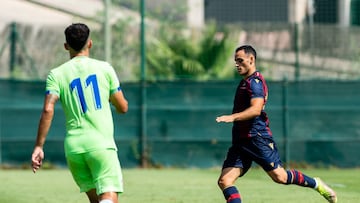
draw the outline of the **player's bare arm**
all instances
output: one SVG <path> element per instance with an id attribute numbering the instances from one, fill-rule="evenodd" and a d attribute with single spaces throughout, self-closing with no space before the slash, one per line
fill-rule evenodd
<path id="1" fill-rule="evenodd" d="M 217 117 L 216 120 L 218 122 L 226 122 L 226 123 L 230 122 L 248 120 L 254 118 L 260 115 L 264 105 L 264 99 L 262 98 L 253 98 L 252 100 L 251 98 L 251 103 L 250 107 L 241 112 L 232 114 L 230 115 L 225 115 Z"/>
<path id="2" fill-rule="evenodd" d="M 122 91 L 118 91 L 116 92 L 110 96 L 110 101 L 115 107 L 118 113 L 126 113 L 128 110 L 128 101 L 126 100 Z"/>
<path id="3" fill-rule="evenodd" d="M 54 114 L 54 108 L 55 104 L 59 97 L 53 94 L 49 94 L 45 96 L 45 99 L 41 116 L 38 128 L 37 138 L 32 156 L 32 168 L 34 173 L 35 171 L 39 169 L 42 164 L 42 161 L 44 158 L 43 146 L 45 142 L 46 137 L 50 128 L 51 124 Z"/>

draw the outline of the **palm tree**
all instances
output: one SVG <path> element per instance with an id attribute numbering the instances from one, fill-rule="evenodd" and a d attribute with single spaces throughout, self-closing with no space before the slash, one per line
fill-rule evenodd
<path id="1" fill-rule="evenodd" d="M 229 35 L 226 29 L 221 32 L 217 31 L 216 25 L 214 23 L 207 26 L 207 28 L 197 34 L 186 35 L 177 29 L 173 29 L 170 27 L 163 27 L 158 34 L 152 36 L 160 36 L 150 38 L 147 47 L 147 79 L 153 80 L 156 79 L 185 79 L 189 78 L 194 79 L 207 79 L 220 78 L 232 76 L 232 72 L 224 71 L 224 68 L 228 62 L 231 52 L 228 40 Z"/>

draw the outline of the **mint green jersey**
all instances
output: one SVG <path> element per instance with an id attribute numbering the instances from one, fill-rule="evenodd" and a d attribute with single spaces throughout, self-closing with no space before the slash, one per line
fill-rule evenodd
<path id="1" fill-rule="evenodd" d="M 66 122 L 66 135 L 64 144 L 65 154 L 82 153 L 102 149 L 111 148 L 116 149 L 113 132 L 114 130 L 112 115 L 109 99 L 111 94 L 117 91 L 121 91 L 119 81 L 113 68 L 109 63 L 97 60 L 84 56 L 79 56 L 72 59 L 56 68 L 51 70 L 46 81 L 46 94 L 54 94 L 58 96 L 61 102 L 65 114 Z"/>

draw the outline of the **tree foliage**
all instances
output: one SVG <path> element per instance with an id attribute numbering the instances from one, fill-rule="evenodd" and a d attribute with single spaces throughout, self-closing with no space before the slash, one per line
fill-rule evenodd
<path id="1" fill-rule="evenodd" d="M 150 38 L 147 45 L 147 49 L 148 79 L 182 79 L 186 78 L 199 79 L 210 79 L 227 77 L 233 73 L 225 68 L 227 65 L 231 54 L 229 41 L 229 33 L 225 28 L 221 31 L 218 30 L 216 24 L 213 23 L 208 25 L 205 29 L 198 32 L 184 33 L 183 30 L 175 29 L 166 26 L 159 30 L 159 34 Z"/>
<path id="2" fill-rule="evenodd" d="M 229 59 L 233 51 L 229 44 L 229 31 L 224 28 L 220 29 L 214 22 L 207 23 L 202 30 L 191 30 L 186 27 L 184 16 L 186 9 L 183 2 L 177 1 L 151 5 L 147 0 L 146 17 L 146 80 L 153 80 L 195 79 L 199 80 L 206 79 L 219 79 L 233 77 L 232 65 L 229 65 Z M 119 74 L 128 79 L 135 80 L 140 78 L 140 48 L 139 26 L 129 19 L 127 20 L 120 20 L 113 25 L 112 34 L 113 41 L 112 48 L 112 63 Z M 139 0 L 114 0 L 112 4 L 126 7 L 133 10 L 139 10 Z M 96 37 L 101 38 L 101 31 Z M 97 46 L 103 46 L 101 43 Z M 176 6 L 179 4 L 183 6 Z"/>

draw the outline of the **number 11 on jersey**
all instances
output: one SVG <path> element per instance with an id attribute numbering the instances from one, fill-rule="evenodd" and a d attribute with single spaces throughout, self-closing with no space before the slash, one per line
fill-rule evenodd
<path id="1" fill-rule="evenodd" d="M 84 92 L 85 91 L 90 87 L 93 97 L 95 108 L 96 109 L 101 109 L 102 105 L 101 104 L 100 93 L 98 85 L 97 78 L 95 74 L 88 76 L 85 81 L 85 90 L 83 87 L 80 78 L 77 78 L 73 80 L 70 84 L 71 91 L 74 91 L 74 89 L 76 90 L 78 98 L 79 103 L 81 107 L 83 113 L 86 113 L 87 109 L 88 111 L 87 102 L 85 101 L 85 97 Z"/>

